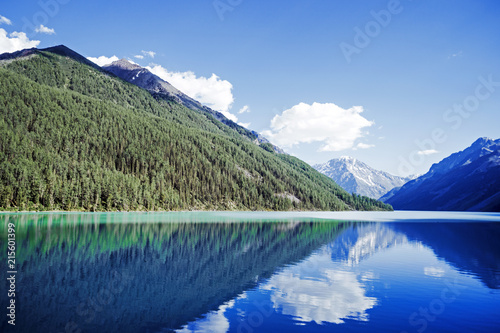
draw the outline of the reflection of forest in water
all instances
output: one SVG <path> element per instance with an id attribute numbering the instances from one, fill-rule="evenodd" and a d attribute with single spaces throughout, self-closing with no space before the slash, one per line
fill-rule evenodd
<path id="1" fill-rule="evenodd" d="M 349 223 L 331 222 L 295 222 L 181 223 L 93 223 L 91 215 L 70 214 L 65 216 L 57 215 L 50 218 L 35 215 L 23 222 L 16 222 L 17 230 L 19 281 L 19 288 L 24 291 L 19 296 L 19 316 L 29 316 L 31 320 L 19 324 L 27 330 L 46 325 L 47 330 L 59 327 L 63 329 L 68 321 L 82 322 L 81 327 L 111 332 L 118 331 L 133 331 L 137 323 L 148 323 L 153 327 L 160 324 L 175 328 L 217 307 L 247 289 L 254 287 L 263 279 L 269 278 L 277 268 L 300 261 L 316 249 L 334 239 Z M 97 315 L 88 324 L 85 319 L 91 318 L 85 305 L 77 311 L 77 307 L 88 298 L 96 298 L 100 291 L 116 281 L 118 273 L 134 279 L 125 285 L 119 293 L 114 294 L 109 305 L 97 306 Z"/>

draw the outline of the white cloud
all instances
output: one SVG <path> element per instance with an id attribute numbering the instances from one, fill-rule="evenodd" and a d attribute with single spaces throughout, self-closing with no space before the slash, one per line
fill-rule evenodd
<path id="1" fill-rule="evenodd" d="M 49 28 L 43 25 L 39 25 L 41 26 L 36 27 L 35 32 L 45 34 L 50 34 L 48 35 L 55 34 L 55 30 L 51 28 Z"/>
<path id="2" fill-rule="evenodd" d="M 376 146 L 373 144 L 369 144 L 361 143 L 361 142 L 357 144 L 355 148 L 358 149 L 368 149 Z"/>
<path id="3" fill-rule="evenodd" d="M 448 59 L 459 57 L 461 57 L 463 55 L 463 51 L 459 51 L 459 52 L 452 54 L 449 56 L 448 55 Z"/>
<path id="4" fill-rule="evenodd" d="M 146 68 L 190 97 L 211 108 L 224 114 L 229 119 L 237 123 L 237 117 L 229 112 L 234 100 L 232 93 L 233 86 L 229 81 L 220 79 L 217 75 L 213 74 L 210 78 L 202 77 L 197 77 L 192 71 L 182 72 L 171 72 L 159 65 L 153 64 Z"/>
<path id="5" fill-rule="evenodd" d="M 35 40 L 29 40 L 29 39 L 24 32 L 13 32 L 9 34 L 5 30 L 0 28 L 0 54 L 3 53 L 9 52 L 9 53 L 17 51 L 24 49 L 37 47 L 41 41 Z"/>
<path id="6" fill-rule="evenodd" d="M 311 105 L 304 103 L 300 103 L 285 111 L 280 115 L 276 115 L 271 121 L 271 130 L 264 131 L 262 134 L 279 146 L 292 146 L 301 143 L 323 142 L 323 144 L 319 151 L 338 151 L 353 148 L 356 140 L 363 137 L 362 128 L 373 126 L 373 122 L 368 120 L 361 116 L 363 109 L 361 106 L 354 106 L 348 109 L 344 109 L 332 103 L 314 103 Z"/>
<path id="7" fill-rule="evenodd" d="M 228 111 L 218 111 L 221 113 L 228 119 L 236 123 L 238 122 L 238 120 L 237 116 L 233 114 Z"/>
<path id="8" fill-rule="evenodd" d="M 439 153 L 439 151 L 433 149 L 429 149 L 429 150 L 418 151 L 418 155 L 429 155 Z"/>
<path id="9" fill-rule="evenodd" d="M 240 114 L 249 112 L 248 113 L 251 111 L 248 105 L 246 105 L 242 107 L 238 112 Z"/>
<path id="10" fill-rule="evenodd" d="M 246 123 L 238 122 L 238 126 L 239 125 L 248 129 L 251 124 L 250 122 Z"/>
<path id="11" fill-rule="evenodd" d="M 156 54 L 155 52 L 151 51 L 146 51 L 142 50 L 141 52 L 144 56 L 148 56 L 152 58 L 154 58 Z"/>
<path id="12" fill-rule="evenodd" d="M 144 56 L 142 55 L 135 55 L 134 57 L 138 59 L 144 59 Z"/>
<path id="13" fill-rule="evenodd" d="M 102 67 L 102 66 L 110 64 L 115 61 L 119 60 L 119 58 L 115 55 L 114 55 L 111 57 L 102 56 L 95 58 L 97 57 L 87 57 L 87 59 Z"/>
<path id="14" fill-rule="evenodd" d="M 7 18 L 1 15 L 0 16 L 0 24 L 3 24 L 12 25 L 11 19 L 10 21 L 8 18 Z"/>

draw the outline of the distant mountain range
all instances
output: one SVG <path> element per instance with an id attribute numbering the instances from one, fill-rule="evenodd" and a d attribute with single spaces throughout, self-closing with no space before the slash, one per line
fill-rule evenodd
<path id="1" fill-rule="evenodd" d="M 386 172 L 377 170 L 372 168 L 366 164 L 352 157 L 344 156 L 339 158 L 331 160 L 323 164 L 317 164 L 312 167 L 319 171 L 332 179 L 340 186 L 350 193 L 366 196 L 377 199 L 396 187 L 400 187 L 415 177 L 400 177 L 392 175 Z"/>
<path id="2" fill-rule="evenodd" d="M 220 113 L 204 106 L 146 69 L 122 59 L 102 68 L 63 45 L 44 49 L 30 49 L 0 55 L 0 98 L 0 105 L 3 111 L 0 116 L 0 209 L 122 210 L 239 209 L 289 210 L 293 209 L 332 210 L 387 210 L 391 207 L 373 199 L 379 198 L 396 209 L 417 210 L 449 210 L 500 211 L 500 139 L 480 138 L 468 148 L 452 155 L 432 166 L 428 173 L 415 179 L 399 177 L 377 170 L 351 157 L 344 157 L 311 167 L 298 159 L 288 155 L 258 134 L 233 122 Z"/>
<path id="3" fill-rule="evenodd" d="M 389 193 L 382 197 L 381 200 L 392 205 L 394 209 L 409 210 L 490 211 L 500 211 L 500 139 L 494 140 L 487 138 L 479 138 L 469 147 L 462 151 L 453 154 L 438 163 L 433 165 L 427 173 L 407 183 L 398 190 Z"/>

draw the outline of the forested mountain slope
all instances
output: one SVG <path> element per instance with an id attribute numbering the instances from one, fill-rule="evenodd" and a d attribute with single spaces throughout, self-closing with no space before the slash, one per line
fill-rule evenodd
<path id="1" fill-rule="evenodd" d="M 131 63 L 125 59 L 122 59 L 101 67 L 105 70 L 114 74 L 124 80 L 139 87 L 148 90 L 157 99 L 161 99 L 169 101 L 173 101 L 199 113 L 203 114 L 211 119 L 213 118 L 226 125 L 243 136 L 252 139 L 254 143 L 261 145 L 268 148 L 272 151 L 279 153 L 285 153 L 282 149 L 272 144 L 264 137 L 255 132 L 249 130 L 227 118 L 221 113 L 213 110 L 181 92 L 170 84 L 151 72 L 147 69 Z"/>
<path id="2" fill-rule="evenodd" d="M 160 210 L 205 209 L 274 210 L 307 209 L 311 210 L 390 209 L 388 205 L 365 197 L 351 196 L 327 177 L 319 173 L 297 158 L 273 153 L 253 143 L 251 138 L 205 114 L 194 111 L 174 102 L 152 96 L 149 92 L 126 82 L 86 61 L 83 57 L 64 46 L 42 50 L 25 50 L 16 54 L 0 55 L 0 208 L 5 209 L 35 210 L 40 209 L 85 210 Z"/>

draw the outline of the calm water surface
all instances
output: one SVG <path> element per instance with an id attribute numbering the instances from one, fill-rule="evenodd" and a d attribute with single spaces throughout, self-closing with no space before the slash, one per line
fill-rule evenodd
<path id="1" fill-rule="evenodd" d="M 76 213 L 0 214 L 2 252 L 0 258 L 3 281 L 7 279 L 7 224 L 12 221 L 16 226 L 16 328 L 7 323 L 7 282 L 2 283 L 0 300 L 2 309 L 1 332 L 347 332 L 500 332 L 500 214 L 394 212 L 390 213 L 112 213 L 82 214 Z"/>

